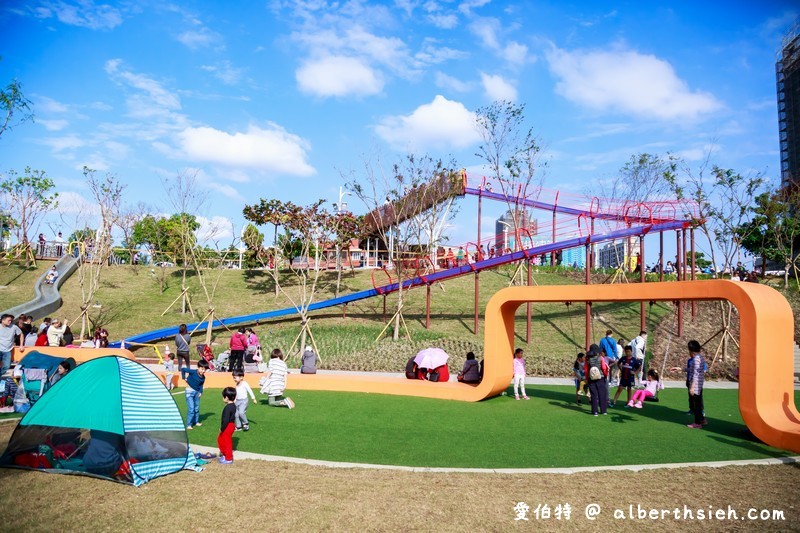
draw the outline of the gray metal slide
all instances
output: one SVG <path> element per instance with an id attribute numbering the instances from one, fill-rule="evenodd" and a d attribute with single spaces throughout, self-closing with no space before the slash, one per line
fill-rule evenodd
<path id="1" fill-rule="evenodd" d="M 45 283 L 45 279 L 47 275 L 47 270 L 41 275 L 34 287 L 35 296 L 32 300 L 1 312 L 4 314 L 10 314 L 16 317 L 22 314 L 31 315 L 34 320 L 39 320 L 51 314 L 60 308 L 62 303 L 62 299 L 58 290 L 65 280 L 71 276 L 77 269 L 79 265 L 76 259 L 71 256 L 62 256 L 55 264 L 57 270 L 59 274 L 55 284 L 50 285 Z"/>

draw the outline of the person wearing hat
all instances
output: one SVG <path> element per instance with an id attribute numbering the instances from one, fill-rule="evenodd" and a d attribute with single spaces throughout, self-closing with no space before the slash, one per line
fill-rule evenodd
<path id="1" fill-rule="evenodd" d="M 608 391 L 607 380 L 609 367 L 601 350 L 597 344 L 592 344 L 589 348 L 584 370 L 591 394 L 592 416 L 598 416 L 598 412 L 603 415 L 607 415 L 608 399 Z"/>
<path id="2" fill-rule="evenodd" d="M 51 325 L 47 330 L 48 345 L 52 347 L 56 347 L 60 346 L 67 327 L 67 320 L 54 319 Z"/>
<path id="3" fill-rule="evenodd" d="M 306 346 L 301 358 L 301 368 L 300 370 L 302 374 L 316 374 L 317 370 L 317 366 L 320 361 L 319 357 L 314 351 L 311 346 Z"/>

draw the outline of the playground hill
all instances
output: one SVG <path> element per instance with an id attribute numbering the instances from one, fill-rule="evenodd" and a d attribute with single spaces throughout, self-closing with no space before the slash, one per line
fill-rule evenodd
<path id="1" fill-rule="evenodd" d="M 312 330 L 322 358 L 321 369 L 401 372 L 408 357 L 427 346 L 442 346 L 450 355 L 450 371 L 459 371 L 466 353 L 473 350 L 480 359 L 483 351 L 483 310 L 491 295 L 510 284 L 515 267 L 510 265 L 481 273 L 478 335 L 474 335 L 473 276 L 464 276 L 431 286 L 431 328 L 425 329 L 425 288 L 415 289 L 405 294 L 404 315 L 408 334 L 402 330 L 400 340 L 392 342 L 390 329 L 385 334 L 382 296 L 350 303 L 346 309 L 335 307 L 312 314 Z M 150 330 L 199 321 L 212 305 L 217 317 L 229 317 L 291 307 L 290 301 L 280 292 L 276 295 L 274 283 L 265 272 L 257 270 L 222 270 L 212 273 L 217 286 L 210 306 L 191 273 L 187 281 L 195 316 L 180 313 L 180 305 L 169 306 L 181 295 L 181 277 L 179 268 L 168 269 L 164 291 L 150 266 L 118 265 L 104 270 L 95 304 L 90 311 L 93 322 L 103 324 L 114 340 Z M 570 376 L 576 352 L 581 351 L 584 339 L 584 305 L 532 304 L 530 340 L 526 342 L 526 306 L 521 306 L 517 313 L 516 344 L 525 349 L 529 374 L 544 376 Z M 666 367 L 682 366 L 686 342 L 694 337 L 704 343 L 720 329 L 719 303 L 700 303 L 694 321 L 686 304 L 683 338 L 678 338 L 675 306 L 664 302 L 646 306 L 647 329 L 651 333 L 649 351 L 655 365 L 662 367 L 668 339 L 670 345 Z M 612 329 L 616 338 L 632 339 L 639 332 L 639 304 L 598 303 L 593 306 L 592 327 L 595 342 L 602 337 L 606 329 Z M 0 299 L 5 309 L 33 298 L 33 285 L 50 264 L 42 261 L 37 267 L 7 266 L 0 273 Z M 297 317 L 289 317 L 254 325 L 263 346 L 288 351 L 300 329 Z M 534 268 L 533 281 L 540 285 L 579 284 L 585 274 L 567 269 Z M 72 318 L 80 316 L 80 288 L 76 274 L 62 285 L 63 306 L 56 314 Z M 735 376 L 738 354 L 734 343 L 729 343 L 727 355 L 724 359 L 721 349 L 712 376 L 725 379 Z M 373 287 L 369 271 L 345 272 L 340 295 Z M 322 273 L 315 300 L 320 301 L 334 296 L 336 272 Z M 211 341 L 216 354 L 227 347 L 230 333 L 224 329 L 215 331 Z M 796 288 L 785 293 L 795 309 L 795 316 L 800 315 L 800 302 Z M 386 298 L 386 320 L 390 318 L 396 306 L 395 293 Z M 150 346 L 136 349 L 137 358 L 153 358 L 156 354 Z M 717 338 L 708 343 L 709 359 L 713 359 L 719 342 Z M 193 343 L 203 342 L 204 333 L 199 331 L 193 337 Z M 592 282 L 601 283 L 609 276 L 597 273 Z M 290 293 L 292 280 L 288 275 L 282 282 Z M 734 319 L 732 335 L 738 339 L 738 321 Z M 173 343 L 165 339 L 160 345 Z"/>

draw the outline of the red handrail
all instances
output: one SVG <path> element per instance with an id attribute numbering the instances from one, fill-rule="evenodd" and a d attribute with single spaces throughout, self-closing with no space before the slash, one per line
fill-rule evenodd
<path id="1" fill-rule="evenodd" d="M 393 282 L 391 275 L 385 267 L 381 267 L 383 268 L 373 270 L 371 275 L 371 279 L 373 287 L 378 293 L 380 296 L 384 293 L 383 289 L 376 284 L 375 279 L 375 273 L 381 271 L 385 273 L 388 278 L 389 282 L 388 284 L 392 284 Z"/>

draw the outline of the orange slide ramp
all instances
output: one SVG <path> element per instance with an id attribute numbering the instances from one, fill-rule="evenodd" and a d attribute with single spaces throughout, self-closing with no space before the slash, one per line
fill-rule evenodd
<path id="1" fill-rule="evenodd" d="M 12 359 L 18 363 L 27 353 L 34 351 L 50 356 L 67 358 L 72 357 L 77 363 L 81 363 L 104 356 L 118 356 L 130 359 L 135 360 L 134 354 L 127 349 L 113 348 L 77 348 L 41 346 L 31 346 L 26 348 L 21 352 L 19 348 L 15 347 L 12 353 Z"/>

